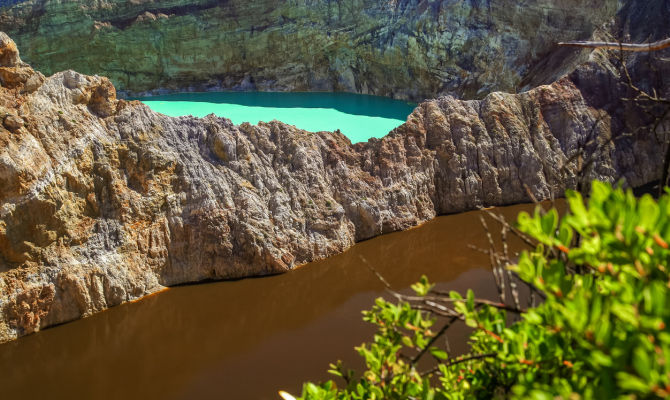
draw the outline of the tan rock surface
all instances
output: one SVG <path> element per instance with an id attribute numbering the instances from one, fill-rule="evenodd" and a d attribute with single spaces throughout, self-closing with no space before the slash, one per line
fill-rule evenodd
<path id="1" fill-rule="evenodd" d="M 0 90 L 0 115 L 23 120 L 23 127 L 13 132 L 0 128 L 0 341 L 6 341 L 52 325 L 76 319 L 180 283 L 273 274 L 344 251 L 357 241 L 414 226 L 442 213 L 528 201 L 527 187 L 538 199 L 561 195 L 565 189 L 595 178 L 610 180 L 624 178 L 632 186 L 658 179 L 662 156 L 655 135 L 608 141 L 625 130 L 626 118 L 643 118 L 633 109 L 625 109 L 618 99 L 624 95 L 610 71 L 594 61 L 553 84 L 518 95 L 493 93 L 481 101 L 461 101 L 447 96 L 420 104 L 404 124 L 383 139 L 353 145 L 339 133 L 309 133 L 279 122 L 235 125 L 225 118 L 171 118 L 155 113 L 141 103 L 118 100 L 109 79 L 65 70 L 46 78 L 19 60 L 12 42 L 0 33 L 6 75 L 19 77 L 3 81 Z M 584 147 L 597 161 L 580 174 L 584 159 L 571 157 Z M 667 64 L 658 65 L 661 79 L 667 79 Z"/>

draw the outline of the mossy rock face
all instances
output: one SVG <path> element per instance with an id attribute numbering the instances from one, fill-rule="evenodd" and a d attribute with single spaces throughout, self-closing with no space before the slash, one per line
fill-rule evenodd
<path id="1" fill-rule="evenodd" d="M 330 90 L 375 94 L 418 101 L 446 94 L 475 98 L 496 90 L 512 91 L 529 79 L 529 71 L 551 51 L 556 41 L 590 37 L 596 28 L 616 15 L 618 0 L 530 0 L 522 6 L 512 0 L 493 0 L 482 6 L 480 1 L 413 1 L 331 0 L 305 1 L 230 0 L 224 3 L 210 0 L 107 1 L 98 5 L 86 0 L 60 1 L 28 0 L 0 10 L 0 30 L 8 32 L 22 49 L 24 59 L 48 75 L 71 67 L 85 73 L 109 76 L 120 91 L 135 94 L 152 90 L 209 89 L 281 90 L 305 91 Z M 551 72 L 544 71 L 545 78 L 555 78 Z M 578 59 L 567 57 L 567 62 L 576 63 Z"/>

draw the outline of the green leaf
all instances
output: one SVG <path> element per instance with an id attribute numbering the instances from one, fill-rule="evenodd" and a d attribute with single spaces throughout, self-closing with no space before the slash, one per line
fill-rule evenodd
<path id="1" fill-rule="evenodd" d="M 347 388 L 338 389 L 333 383 L 305 387 L 303 393 L 312 393 L 307 400 L 420 399 L 459 400 L 508 396 L 514 399 L 553 399 L 558 398 L 611 399 L 663 397 L 670 375 L 670 301 L 670 250 L 667 243 L 670 239 L 670 191 L 657 201 L 648 195 L 638 200 L 631 192 L 594 181 L 587 206 L 579 193 L 571 191 L 566 193 L 571 214 L 561 217 L 555 209 L 542 214 L 537 208 L 533 216 L 522 212 L 518 217 L 518 227 L 539 245 L 520 253 L 517 265 L 510 268 L 523 281 L 534 285 L 530 288 L 519 287 L 537 294 L 534 307 L 522 298 L 520 315 L 486 305 L 475 306 L 475 292 L 466 288 L 465 299 L 456 291 L 441 299 L 430 299 L 458 313 L 471 328 L 466 353 L 496 356 L 452 365 L 447 363 L 448 355 L 436 342 L 423 355 L 437 363 L 440 376 L 422 377 L 416 364 L 408 360 L 427 345 L 435 334 L 427 331 L 436 321 L 423 314 L 432 303 L 419 301 L 390 303 L 380 298 L 363 317 L 378 329 L 371 341 L 356 348 L 367 365 L 359 381 L 352 381 L 354 373 L 343 369 L 339 363 L 330 365 L 330 372 L 350 382 Z M 423 277 L 411 287 L 420 295 L 425 295 L 432 287 L 427 278 Z"/>
<path id="2" fill-rule="evenodd" d="M 648 383 L 637 377 L 633 375 L 624 372 L 620 372 L 616 374 L 618 383 L 622 388 L 628 390 L 645 394 L 650 392 L 650 388 Z"/>
<path id="3" fill-rule="evenodd" d="M 473 311 L 474 309 L 474 292 L 470 289 L 468 289 L 467 294 L 467 301 L 466 303 L 468 312 L 469 311 Z"/>
<path id="4" fill-rule="evenodd" d="M 658 206 L 653 198 L 649 194 L 645 194 L 640 200 L 638 205 L 639 215 L 639 226 L 643 228 L 648 231 L 653 229 L 658 219 L 659 215 L 659 210 Z"/>
<path id="5" fill-rule="evenodd" d="M 448 357 L 447 352 L 436 347 L 431 347 L 429 350 L 432 355 L 436 358 L 442 360 L 446 360 Z"/>
<path id="6" fill-rule="evenodd" d="M 599 350 L 594 350 L 591 354 L 591 360 L 597 365 L 605 367 L 608 367 L 612 365 L 612 358 L 601 351 Z"/>
<path id="7" fill-rule="evenodd" d="M 565 223 L 562 223 L 560 226 L 558 238 L 559 242 L 565 246 L 568 247 L 571 245 L 574 234 L 573 230 Z"/>
<path id="8" fill-rule="evenodd" d="M 651 376 L 650 372 L 652 367 L 652 364 L 649 356 L 642 346 L 639 346 L 634 349 L 632 362 L 635 369 L 640 376 L 647 381 L 651 380 Z"/>
<path id="9" fill-rule="evenodd" d="M 418 296 L 423 296 L 427 295 L 430 290 L 434 287 L 434 284 L 431 284 L 428 280 L 428 278 L 424 275 L 422 275 L 419 282 L 412 284 L 411 287 L 415 292 Z"/>
<path id="10" fill-rule="evenodd" d="M 555 234 L 556 230 L 558 226 L 558 219 L 559 221 L 558 213 L 556 209 L 551 209 L 542 216 L 541 221 L 542 229 L 546 236 L 553 237 Z"/>
<path id="11" fill-rule="evenodd" d="M 579 231 L 583 232 L 588 224 L 588 215 L 586 209 L 584 205 L 583 199 L 580 193 L 572 190 L 566 190 L 566 197 L 570 206 L 571 218 L 569 219 L 572 223 L 573 227 Z"/>

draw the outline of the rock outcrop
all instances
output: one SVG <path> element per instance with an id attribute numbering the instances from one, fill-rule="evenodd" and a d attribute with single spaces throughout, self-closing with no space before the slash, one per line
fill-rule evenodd
<path id="1" fill-rule="evenodd" d="M 620 2 L 616 0 L 531 0 L 522 2 L 506 0 L 303 0 L 299 1 L 235 0 L 162 0 L 154 1 L 26 0 L 0 9 L 0 29 L 10 34 L 21 47 L 25 59 L 48 75 L 74 67 L 82 73 L 107 75 L 118 89 L 133 94 L 147 91 L 220 89 L 298 91 L 343 91 L 374 94 L 417 101 L 449 94 L 464 98 L 481 98 L 495 90 L 513 92 L 530 84 L 547 83 L 572 69 L 581 61 L 584 53 L 574 50 L 562 50 L 559 64 L 547 69 L 547 58 L 555 53 L 557 40 L 587 39 L 600 26 L 615 17 Z"/>
<path id="2" fill-rule="evenodd" d="M 118 100 L 109 79 L 65 70 L 47 78 L 21 61 L 15 45 L 6 35 L 0 34 L 0 277 L 0 342 L 91 314 L 179 283 L 281 273 L 302 264 L 341 252 L 360 240 L 414 226 L 439 214 L 527 201 L 530 192 L 540 199 L 561 195 L 565 189 L 596 178 L 606 180 L 625 178 L 629 185 L 640 185 L 659 178 L 662 156 L 659 147 L 664 139 L 651 134 L 623 136 L 628 118 L 644 119 L 641 112 L 621 106 L 625 92 L 601 56 L 594 52 L 593 61 L 557 82 L 520 94 L 492 93 L 483 100 L 463 101 L 447 96 L 420 104 L 403 125 L 382 139 L 353 145 L 339 133 L 309 133 L 279 122 L 235 125 L 225 118 L 171 118 L 155 113 L 141 103 Z M 668 65 L 658 65 L 660 80 L 667 79 Z"/>

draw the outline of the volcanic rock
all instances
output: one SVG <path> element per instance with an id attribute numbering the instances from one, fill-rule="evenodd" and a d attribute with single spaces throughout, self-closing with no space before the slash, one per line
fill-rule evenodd
<path id="1" fill-rule="evenodd" d="M 493 93 L 480 100 L 465 101 L 446 96 L 420 103 L 404 124 L 383 138 L 354 145 L 338 132 L 307 132 L 280 122 L 233 125 L 230 120 L 214 116 L 171 118 L 154 112 L 139 102 L 118 100 L 109 79 L 65 70 L 46 78 L 19 60 L 15 44 L 0 34 L 3 85 L 0 89 L 0 112 L 5 126 L 23 125 L 16 134 L 0 128 L 0 341 L 6 341 L 53 325 L 70 321 L 181 283 L 274 274 L 342 252 L 360 240 L 414 226 L 441 214 L 516 203 L 562 196 L 566 188 L 586 189 L 593 178 L 612 182 L 622 178 L 628 186 L 639 186 L 659 178 L 667 139 L 656 131 L 635 129 L 650 123 L 646 112 L 630 102 L 630 91 L 605 53 L 590 53 L 589 61 L 556 82 L 518 94 Z M 670 61 L 639 55 L 629 61 L 631 75 L 640 88 L 658 88 L 659 95 L 668 96 Z M 169 21 L 179 14 L 165 11 Z"/>
<path id="2" fill-rule="evenodd" d="M 507 0 L 396 0 L 280 1 L 258 0 L 162 0 L 152 1 L 28 0 L 0 8 L 0 30 L 9 33 L 18 43 L 25 59 L 48 75 L 76 66 L 79 72 L 105 75 L 124 93 L 219 89 L 291 91 L 347 91 L 420 101 L 448 94 L 468 98 L 481 98 L 495 90 L 515 91 L 530 83 L 549 82 L 574 68 L 585 54 L 577 50 L 561 51 L 560 66 L 548 69 L 545 59 L 555 52 L 555 41 L 589 38 L 600 27 L 614 18 L 619 8 L 619 0 L 530 0 L 522 2 Z"/>

